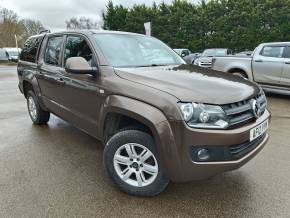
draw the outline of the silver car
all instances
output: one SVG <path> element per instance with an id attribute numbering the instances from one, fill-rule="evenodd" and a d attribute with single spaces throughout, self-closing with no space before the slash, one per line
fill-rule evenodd
<path id="1" fill-rule="evenodd" d="M 210 68 L 212 67 L 212 61 L 213 57 L 221 57 L 226 56 L 234 54 L 233 53 L 231 49 L 223 48 L 211 48 L 213 49 L 208 49 L 204 50 L 204 51 L 201 56 L 194 61 L 194 65 L 197 65 L 201 67 Z"/>
<path id="2" fill-rule="evenodd" d="M 250 80 L 258 83 L 265 89 L 270 91 L 277 90 L 290 91 L 290 42 L 277 42 L 273 43 L 264 43 L 259 45 L 253 52 L 252 56 L 248 57 L 238 57 L 234 56 L 230 57 L 218 57 L 214 58 L 213 63 L 213 69 L 230 73 L 241 76 Z"/>

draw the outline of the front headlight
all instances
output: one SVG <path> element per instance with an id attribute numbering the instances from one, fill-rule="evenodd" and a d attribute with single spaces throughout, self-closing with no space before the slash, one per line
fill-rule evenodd
<path id="1" fill-rule="evenodd" d="M 210 105 L 198 103 L 179 103 L 179 106 L 183 117 L 186 123 L 191 127 L 197 128 L 218 129 L 223 129 L 227 128 L 229 124 L 228 119 L 225 113 L 221 107 L 220 106 Z"/>

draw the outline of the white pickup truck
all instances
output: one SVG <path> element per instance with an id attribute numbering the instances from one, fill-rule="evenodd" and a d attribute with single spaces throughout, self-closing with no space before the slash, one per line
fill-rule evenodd
<path id="1" fill-rule="evenodd" d="M 275 90 L 290 91 L 290 42 L 279 42 L 275 43 L 264 43 L 259 45 L 254 51 L 251 57 L 238 57 L 234 56 L 222 57 L 217 57 L 213 59 L 212 68 L 215 70 L 226 72 L 241 76 L 258 83 L 264 88 L 270 90 Z"/>

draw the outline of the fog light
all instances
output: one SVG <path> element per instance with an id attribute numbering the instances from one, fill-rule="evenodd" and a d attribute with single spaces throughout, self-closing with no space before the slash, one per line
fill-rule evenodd
<path id="1" fill-rule="evenodd" d="M 209 151 L 206 149 L 199 149 L 197 153 L 197 158 L 198 156 L 199 160 L 204 161 L 208 160 L 210 157 Z"/>

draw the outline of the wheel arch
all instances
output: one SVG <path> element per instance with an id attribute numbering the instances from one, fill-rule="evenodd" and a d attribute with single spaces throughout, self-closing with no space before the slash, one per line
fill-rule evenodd
<path id="1" fill-rule="evenodd" d="M 230 66 L 225 72 L 231 73 L 236 72 L 241 72 L 245 74 L 249 80 L 253 80 L 252 74 L 251 73 L 251 69 L 245 69 L 248 67 L 237 66 L 233 65 L 235 66 Z"/>
<path id="2" fill-rule="evenodd" d="M 144 127 L 151 133 L 155 139 L 156 125 L 161 122 L 167 120 L 166 116 L 157 108 L 143 102 L 123 96 L 114 95 L 107 97 L 107 98 L 101 112 L 100 117 L 100 128 L 99 136 L 103 137 L 108 126 L 108 121 L 112 123 L 109 124 L 117 124 L 110 120 L 116 121 L 119 119 L 124 119 L 119 121 L 119 129 L 128 126 L 136 124 L 137 126 Z M 129 125 L 123 124 L 128 121 Z"/>
<path id="3" fill-rule="evenodd" d="M 232 73 L 230 74 L 237 72 L 243 73 L 246 77 L 247 76 L 248 79 L 249 77 L 248 73 L 244 70 L 240 68 L 236 67 L 234 68 L 230 68 L 232 69 L 228 70 L 228 73 Z"/>
<path id="4" fill-rule="evenodd" d="M 100 115 L 100 130 L 99 134 L 105 144 L 104 137 L 107 119 L 113 114 L 117 114 L 122 116 L 129 117 L 134 120 L 143 127 L 145 126 L 145 132 L 147 129 L 152 136 L 154 140 L 164 168 L 166 174 L 170 179 L 176 171 L 180 169 L 181 164 L 179 160 L 178 151 L 175 142 L 172 130 L 168 120 L 162 111 L 157 108 L 153 106 L 137 100 L 122 96 L 114 95 L 108 97 L 105 102 L 104 106 Z M 176 160 L 174 166 L 172 166 L 172 160 Z"/>
<path id="5" fill-rule="evenodd" d="M 23 77 L 22 86 L 23 86 L 22 88 L 24 96 L 26 97 L 28 90 L 32 90 L 31 89 L 36 93 L 34 94 L 38 97 L 42 95 L 41 94 L 38 82 L 34 74 L 24 74 Z"/>

